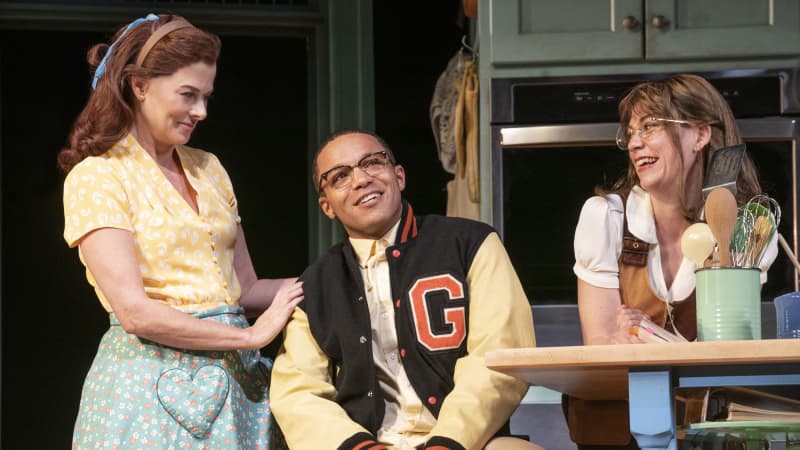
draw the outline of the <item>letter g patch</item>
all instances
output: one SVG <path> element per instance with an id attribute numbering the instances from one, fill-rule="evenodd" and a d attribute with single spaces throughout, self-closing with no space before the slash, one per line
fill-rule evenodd
<path id="1" fill-rule="evenodd" d="M 464 300 L 464 289 L 462 283 L 450 274 L 442 274 L 418 279 L 409 290 L 409 297 L 418 341 L 431 351 L 456 349 L 460 347 L 466 336 L 466 303 L 458 300 Z"/>

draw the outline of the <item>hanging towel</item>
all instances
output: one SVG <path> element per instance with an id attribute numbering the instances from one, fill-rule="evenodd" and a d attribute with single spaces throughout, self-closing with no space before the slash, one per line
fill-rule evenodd
<path id="1" fill-rule="evenodd" d="M 463 61 L 464 71 L 459 88 L 459 93 L 455 111 L 453 129 L 456 165 L 455 178 L 447 184 L 448 196 L 447 215 L 480 220 L 480 187 L 478 167 L 478 77 L 475 71 L 475 60 Z"/>
<path id="2" fill-rule="evenodd" d="M 464 62 L 468 60 L 463 51 L 459 51 L 449 61 L 446 68 L 439 77 L 435 86 L 430 107 L 430 117 L 432 129 L 437 147 L 439 158 L 445 171 L 454 175 L 457 170 L 454 128 L 454 122 L 459 95 L 459 91 L 463 83 L 464 73 Z"/>

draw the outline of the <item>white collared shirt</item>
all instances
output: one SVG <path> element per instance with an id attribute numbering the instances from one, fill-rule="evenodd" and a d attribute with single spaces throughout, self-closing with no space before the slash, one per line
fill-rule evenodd
<path id="1" fill-rule="evenodd" d="M 370 313 L 372 337 L 372 353 L 380 386 L 384 395 L 385 412 L 383 422 L 377 434 L 378 441 L 387 444 L 398 450 L 414 449 L 425 442 L 431 429 L 436 424 L 436 420 L 423 404 L 412 386 L 401 361 L 398 345 L 389 269 L 385 251 L 395 240 L 400 221 L 380 240 L 349 238 L 350 242 L 355 251 L 364 283 L 366 298 Z"/>
<path id="2" fill-rule="evenodd" d="M 684 301 L 695 289 L 695 264 L 684 256 L 671 286 L 667 288 L 663 272 L 654 216 L 649 194 L 639 186 L 635 186 L 628 195 L 627 206 L 624 210 L 620 195 L 612 194 L 605 197 L 595 196 L 588 199 L 583 206 L 576 229 L 574 241 L 575 263 L 573 270 L 577 277 L 594 286 L 605 288 L 619 288 L 619 273 L 618 260 L 622 251 L 623 211 L 625 212 L 630 232 L 637 238 L 649 244 L 650 248 L 647 264 L 650 286 L 656 296 L 669 303 Z M 766 282 L 767 275 L 766 271 L 777 256 L 777 240 L 773 239 L 768 246 L 765 254 L 761 261 L 761 283 Z"/>

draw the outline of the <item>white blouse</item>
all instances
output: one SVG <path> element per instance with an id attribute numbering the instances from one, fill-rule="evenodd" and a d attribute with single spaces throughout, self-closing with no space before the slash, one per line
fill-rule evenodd
<path id="1" fill-rule="evenodd" d="M 640 186 L 635 186 L 628 195 L 627 208 L 623 209 L 621 196 L 612 193 L 606 197 L 594 196 L 588 199 L 583 206 L 576 229 L 574 241 L 575 264 L 572 269 L 577 277 L 594 286 L 605 288 L 619 288 L 619 272 L 618 261 L 622 248 L 623 211 L 626 211 L 629 230 L 637 238 L 649 244 L 648 262 L 647 266 L 651 290 L 662 300 L 671 303 L 684 301 L 695 289 L 695 264 L 684 256 L 672 285 L 667 289 L 663 273 L 654 217 L 649 195 Z M 767 279 L 767 270 L 775 259 L 778 251 L 776 234 L 769 244 L 760 264 L 762 285 Z"/>

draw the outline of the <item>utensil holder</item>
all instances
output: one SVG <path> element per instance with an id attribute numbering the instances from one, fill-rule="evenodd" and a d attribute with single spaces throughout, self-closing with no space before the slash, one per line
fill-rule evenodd
<path id="1" fill-rule="evenodd" d="M 697 331 L 698 341 L 744 340 L 761 339 L 760 276 L 760 270 L 756 268 L 718 267 L 696 269 L 696 293 Z"/>

